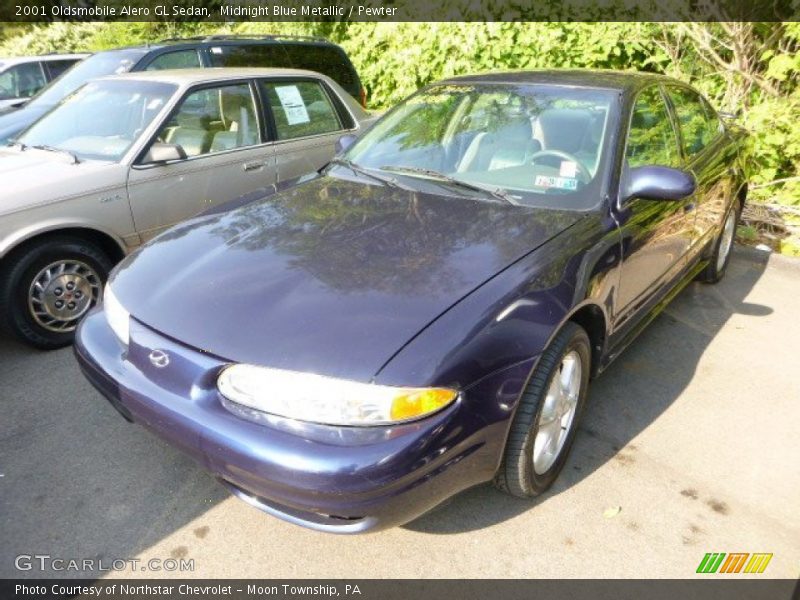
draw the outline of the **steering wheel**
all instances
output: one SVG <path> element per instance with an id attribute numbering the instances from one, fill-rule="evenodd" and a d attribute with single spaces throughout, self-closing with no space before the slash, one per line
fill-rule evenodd
<path id="1" fill-rule="evenodd" d="M 588 169 L 575 157 L 569 153 L 553 149 L 546 149 L 535 152 L 530 158 L 531 164 L 535 164 L 537 159 L 544 156 L 552 156 L 575 163 L 581 178 L 582 183 L 586 184 L 590 182 L 592 178 L 592 176 Z"/>

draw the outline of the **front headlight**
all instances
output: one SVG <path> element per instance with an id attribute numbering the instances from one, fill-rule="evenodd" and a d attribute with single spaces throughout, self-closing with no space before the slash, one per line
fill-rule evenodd
<path id="1" fill-rule="evenodd" d="M 130 336 L 130 314 L 125 309 L 113 293 L 110 285 L 106 284 L 104 292 L 103 303 L 103 310 L 108 324 L 123 344 L 128 345 Z"/>
<path id="2" fill-rule="evenodd" d="M 218 379 L 218 389 L 224 397 L 233 402 L 264 412 L 293 419 L 323 424 L 347 426 L 368 426 L 392 424 L 414 420 L 431 414 L 452 403 L 459 395 L 456 391 L 444 388 L 415 388 L 393 387 L 355 382 L 311 374 L 241 364 L 231 366 L 223 370 Z"/>

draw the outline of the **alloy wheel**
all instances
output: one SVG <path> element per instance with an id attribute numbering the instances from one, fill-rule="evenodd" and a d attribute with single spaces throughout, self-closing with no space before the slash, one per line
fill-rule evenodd
<path id="1" fill-rule="evenodd" d="M 33 279 L 28 292 L 28 304 L 31 315 L 37 324 L 47 330 L 59 333 L 73 332 L 80 318 L 97 302 L 101 293 L 101 279 L 97 272 L 84 262 L 72 260 L 60 260 L 43 267 Z"/>
<path id="2" fill-rule="evenodd" d="M 732 209 L 729 213 L 724 225 L 719 246 L 716 267 L 717 272 L 721 272 L 724 267 L 732 246 L 734 237 L 736 222 L 736 211 Z"/>
<path id="3" fill-rule="evenodd" d="M 560 454 L 567 439 L 575 417 L 582 381 L 582 365 L 580 355 L 575 350 L 571 350 L 562 359 L 561 363 L 550 384 L 536 427 L 536 435 L 533 446 L 533 455 L 534 471 L 540 475 L 545 473 L 553 466 Z"/>

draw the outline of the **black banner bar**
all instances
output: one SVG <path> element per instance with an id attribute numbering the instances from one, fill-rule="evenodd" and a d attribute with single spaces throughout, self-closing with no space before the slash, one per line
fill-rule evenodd
<path id="1" fill-rule="evenodd" d="M 800 588 L 795 580 L 748 579 L 711 575 L 706 579 L 682 580 L 345 580 L 76 580 L 0 580 L 0 596 L 3 600 L 20 599 L 36 600 L 78 598 L 100 598 L 108 600 L 125 600 L 133 598 L 147 598 L 197 600 L 213 599 L 252 600 L 289 600 L 333 598 L 360 600 L 483 600 L 493 598 L 508 600 L 548 599 L 601 600 L 645 599 L 652 600 L 767 600 L 800 600 Z"/>
<path id="2" fill-rule="evenodd" d="M 800 18 L 800 1 L 793 0 L 435 0 L 268 0 L 0 0 L 0 21 L 15 22 L 84 21 L 179 21 L 187 22 L 310 21 L 414 22 L 419 21 L 579 21 L 588 22 L 611 21 L 699 21 L 710 22 L 733 21 L 759 21 L 764 22 L 795 21 Z"/>

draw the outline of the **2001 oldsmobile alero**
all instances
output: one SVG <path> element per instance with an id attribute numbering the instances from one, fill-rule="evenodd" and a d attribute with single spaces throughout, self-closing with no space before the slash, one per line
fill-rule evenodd
<path id="1" fill-rule="evenodd" d="M 680 288 L 694 277 L 712 283 L 724 275 L 745 193 L 741 130 L 721 120 L 706 100 L 690 87 L 665 77 L 636 73 L 549 71 L 493 74 L 456 78 L 429 86 L 394 108 L 358 140 L 342 138 L 340 155 L 324 169 L 262 198 L 246 198 L 169 230 L 124 261 L 111 276 L 102 305 L 81 322 L 75 351 L 86 376 L 127 417 L 148 427 L 194 457 L 242 499 L 268 513 L 322 531 L 352 533 L 406 523 L 468 486 L 491 480 L 513 496 L 535 496 L 548 488 L 564 465 L 585 402 L 589 378 L 603 370 Z"/>

